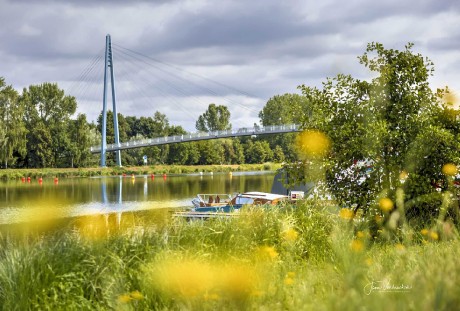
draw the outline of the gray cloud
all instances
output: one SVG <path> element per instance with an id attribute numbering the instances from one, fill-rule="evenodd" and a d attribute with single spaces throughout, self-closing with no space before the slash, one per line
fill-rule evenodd
<path id="1" fill-rule="evenodd" d="M 236 106 L 231 109 L 235 122 L 242 123 L 246 120 L 251 124 L 257 119 L 257 112 L 270 97 L 288 92 L 297 92 L 296 87 L 300 84 L 319 86 L 325 78 L 341 73 L 349 73 L 361 79 L 367 79 L 371 74 L 357 62 L 357 56 L 363 53 L 368 42 L 378 41 L 390 48 L 403 49 L 407 42 L 416 42 L 415 50 L 434 60 L 437 68 L 433 82 L 434 87 L 447 84 L 460 91 L 459 73 L 460 59 L 458 53 L 460 38 L 460 2 L 452 0 L 440 1 L 433 0 L 407 1 L 394 0 L 380 1 L 351 0 L 346 2 L 335 0 L 312 1 L 294 0 L 285 1 L 265 0 L 252 1 L 224 0 L 217 2 L 207 0 L 191 1 L 114 1 L 0 0 L 2 26 L 0 33 L 1 76 L 17 88 L 52 80 L 79 98 L 78 111 L 88 114 L 88 119 L 95 120 L 101 108 L 99 104 L 102 96 L 102 66 L 93 68 L 92 76 L 79 81 L 82 72 L 103 51 L 106 34 L 110 33 L 114 44 L 119 112 L 128 115 L 153 115 L 155 109 L 167 114 L 171 124 L 180 124 L 189 130 L 194 128 L 194 120 L 179 107 L 183 105 L 196 116 L 203 113 L 210 101 Z M 163 71 L 155 72 L 150 64 L 131 61 L 122 47 L 174 64 L 182 69 L 208 78 L 219 83 L 205 82 L 184 72 L 176 72 L 193 82 L 202 83 L 200 88 L 169 77 Z M 251 106 L 251 113 L 241 109 L 239 102 Z M 178 91 L 167 84 L 183 89 Z M 220 84 L 231 86 L 225 89 Z"/>

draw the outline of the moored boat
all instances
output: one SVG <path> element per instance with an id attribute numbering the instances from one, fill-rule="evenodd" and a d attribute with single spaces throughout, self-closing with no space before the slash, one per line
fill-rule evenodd
<path id="1" fill-rule="evenodd" d="M 210 218 L 218 216 L 222 216 L 229 217 L 236 214 L 244 206 L 257 206 L 276 205 L 289 199 L 289 196 L 270 193 L 260 192 L 247 192 L 243 193 L 240 193 L 233 196 L 225 194 L 198 194 L 197 197 L 192 200 L 194 207 L 189 211 L 174 213 L 174 216 L 189 218 L 200 218 L 198 219 Z"/>

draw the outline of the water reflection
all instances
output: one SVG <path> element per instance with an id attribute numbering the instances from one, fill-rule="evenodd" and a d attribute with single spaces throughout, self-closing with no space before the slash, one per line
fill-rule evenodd
<path id="1" fill-rule="evenodd" d="M 18 181 L 0 181 L 0 224 L 14 223 L 34 220 L 43 215 L 48 215 L 56 218 L 71 217 L 80 217 L 84 215 L 119 214 L 130 212 L 145 217 L 152 212 L 161 213 L 157 210 L 168 210 L 180 207 L 191 207 L 191 200 L 199 193 L 232 193 L 248 191 L 260 191 L 269 192 L 273 182 L 274 173 L 258 172 L 235 172 L 231 174 L 216 174 L 168 176 L 156 176 L 152 179 L 150 175 L 129 177 L 118 176 L 112 177 L 84 178 L 61 178 L 58 183 L 54 183 L 54 178 L 44 179 L 39 183 L 37 179 L 32 179 L 30 183 Z"/>

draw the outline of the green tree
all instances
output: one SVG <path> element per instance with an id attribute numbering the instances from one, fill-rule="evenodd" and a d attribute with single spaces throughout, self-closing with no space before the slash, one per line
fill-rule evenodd
<path id="1" fill-rule="evenodd" d="M 76 112 L 77 103 L 74 97 L 66 95 L 63 90 L 59 89 L 58 84 L 48 83 L 44 83 L 39 85 L 31 85 L 28 89 L 24 89 L 22 94 L 19 99 L 25 108 L 24 118 L 26 127 L 30 129 L 27 136 L 27 152 L 26 161 L 29 167 L 54 167 L 63 164 L 62 159 L 64 159 L 69 153 L 71 143 L 69 137 L 68 125 L 71 117 Z M 34 149 L 38 154 L 30 154 Z M 37 155 L 42 153 L 42 157 Z"/>
<path id="2" fill-rule="evenodd" d="M 302 118 L 309 114 L 310 109 L 306 97 L 299 94 L 291 94 L 287 93 L 283 95 L 277 95 L 269 99 L 259 114 L 260 121 L 263 126 L 292 124 L 300 124 Z M 279 134 L 267 136 L 263 138 L 269 143 L 273 151 L 279 146 L 281 149 L 283 154 L 281 162 L 286 158 L 289 160 L 294 161 L 296 157 L 294 147 L 294 141 L 297 134 L 293 133 L 289 133 L 285 134 Z M 281 155 L 278 150 L 278 155 Z"/>
<path id="3" fill-rule="evenodd" d="M 24 107 L 18 99 L 18 92 L 11 86 L 6 86 L 4 79 L 0 77 L 0 159 L 4 164 L 6 168 L 14 164 L 18 156 L 24 157 L 26 153 L 26 136 L 27 130 L 23 119 L 24 111 Z"/>
<path id="4" fill-rule="evenodd" d="M 267 141 L 260 141 L 258 140 L 254 142 L 251 140 L 247 140 L 245 148 L 245 159 L 246 163 L 262 163 L 273 160 L 273 153 Z"/>
<path id="5" fill-rule="evenodd" d="M 196 129 L 199 131 L 209 132 L 210 131 L 216 131 L 227 130 L 231 129 L 230 118 L 230 113 L 226 106 L 222 105 L 217 106 L 213 103 L 208 106 L 208 108 L 204 114 L 200 115 L 196 123 Z"/>
<path id="6" fill-rule="evenodd" d="M 70 165 L 72 167 L 83 167 L 87 165 L 91 158 L 91 153 L 90 155 L 89 149 L 95 142 L 91 138 L 91 130 L 86 118 L 86 115 L 82 114 L 79 114 L 76 120 L 72 120 L 69 124 L 69 129 L 70 141 L 72 142 L 70 150 L 69 149 L 71 162 Z"/>
<path id="7" fill-rule="evenodd" d="M 282 149 L 278 144 L 275 148 L 275 150 L 273 152 L 273 161 L 277 163 L 281 163 L 285 161 L 285 157 L 284 153 Z"/>
<path id="8" fill-rule="evenodd" d="M 319 130 L 327 135 L 331 141 L 331 151 L 324 157 L 325 182 L 340 204 L 367 211 L 373 206 L 377 206 L 379 198 L 388 197 L 395 203 L 397 189 L 404 189 L 406 202 L 426 194 L 436 196 L 436 189 L 430 185 L 446 177 L 441 174 L 441 167 L 446 163 L 459 163 L 458 153 L 459 145 L 454 134 L 440 122 L 442 113 L 440 101 L 444 91 L 433 92 L 429 86 L 428 79 L 433 73 L 433 62 L 412 51 L 412 44 L 408 44 L 403 51 L 384 48 L 380 43 L 370 43 L 366 51 L 359 59 L 361 64 L 377 74 L 370 82 L 355 79 L 350 76 L 340 75 L 323 83 L 323 90 L 303 85 L 299 87 L 313 111 L 304 115 L 302 125 L 306 128 Z M 303 170 L 291 170 L 292 176 L 305 179 Z M 308 168 L 313 163 L 308 157 L 304 159 L 304 167 Z M 372 163 L 372 170 L 358 164 L 365 162 Z M 414 186 L 422 180 L 426 181 L 423 187 Z M 405 184 L 400 177 L 406 174 Z M 433 211 L 440 206 L 432 206 Z"/>
<path id="9" fill-rule="evenodd" d="M 277 95 L 269 99 L 264 107 L 259 114 L 262 126 L 290 124 L 299 124 L 303 119 L 306 114 L 308 114 L 309 109 L 308 100 L 303 96 L 299 94 L 291 94 L 287 93 L 283 95 Z"/>

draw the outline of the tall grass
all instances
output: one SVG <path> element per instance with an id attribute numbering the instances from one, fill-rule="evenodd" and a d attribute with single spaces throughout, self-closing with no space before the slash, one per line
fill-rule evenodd
<path id="1" fill-rule="evenodd" d="M 1 239 L 0 256 L 0 305 L 3 310 L 266 310 L 452 310 L 460 306 L 460 267 L 457 263 L 460 253 L 460 244 L 456 228 L 449 227 L 449 235 L 435 235 L 432 229 L 417 231 L 407 229 L 404 238 L 397 243 L 385 238 L 385 226 L 380 229 L 379 236 L 372 236 L 370 230 L 357 219 L 349 219 L 342 213 L 330 213 L 313 201 L 300 204 L 295 208 L 249 209 L 230 219 L 215 219 L 187 222 L 181 219 L 172 219 L 152 225 L 137 219 L 122 219 L 120 225 L 105 222 L 99 217 L 76 221 L 74 225 L 52 233 L 22 236 L 4 233 Z"/>

